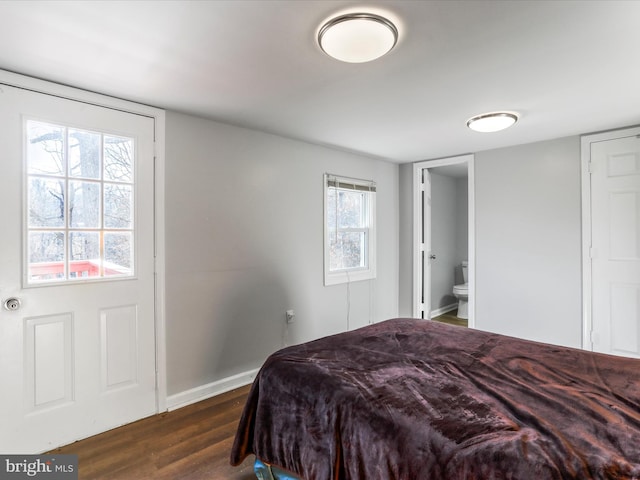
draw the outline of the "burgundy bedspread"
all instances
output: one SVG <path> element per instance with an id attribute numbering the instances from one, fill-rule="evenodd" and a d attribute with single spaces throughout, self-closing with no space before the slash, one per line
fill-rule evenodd
<path id="1" fill-rule="evenodd" d="M 268 359 L 257 376 L 241 418 L 230 460 L 236 466 L 251 452 L 264 461 L 293 472 L 305 480 L 534 479 L 640 479 L 640 360 L 627 359 L 538 343 L 424 320 L 395 319 L 281 350 Z"/>

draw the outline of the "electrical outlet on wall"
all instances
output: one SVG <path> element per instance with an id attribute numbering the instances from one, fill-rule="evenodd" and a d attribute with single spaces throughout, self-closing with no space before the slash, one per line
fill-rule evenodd
<path id="1" fill-rule="evenodd" d="M 286 318 L 286 322 L 289 323 L 293 323 L 295 315 L 295 312 L 292 310 L 288 310 L 285 312 Z"/>

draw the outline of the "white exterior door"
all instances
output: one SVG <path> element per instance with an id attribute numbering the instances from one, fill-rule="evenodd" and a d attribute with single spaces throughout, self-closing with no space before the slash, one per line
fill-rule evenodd
<path id="1" fill-rule="evenodd" d="M 154 263 L 153 118 L 142 116 L 6 86 L 0 85 L 0 199 L 2 222 L 0 241 L 0 298 L 3 304 L 12 297 L 21 301 L 17 309 L 0 308 L 0 453 L 39 453 L 156 413 L 154 294 Z"/>
<path id="2" fill-rule="evenodd" d="M 591 173 L 591 236 L 592 244 L 591 257 L 592 279 L 592 345 L 594 351 L 640 358 L 640 137 L 632 136 L 591 143 L 591 164 L 589 169 Z"/>

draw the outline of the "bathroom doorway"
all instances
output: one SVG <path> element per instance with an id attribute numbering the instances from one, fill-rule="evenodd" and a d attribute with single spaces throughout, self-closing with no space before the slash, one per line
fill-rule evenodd
<path id="1" fill-rule="evenodd" d="M 468 327 L 474 327 L 475 295 L 474 268 L 474 228 L 473 155 L 460 156 L 422 162 L 414 164 L 414 317 L 429 319 L 442 314 L 455 315 L 460 299 L 467 302 Z M 463 295 L 454 296 L 453 287 L 464 283 L 462 263 L 467 261 L 467 272 L 468 293 L 466 301 Z"/>

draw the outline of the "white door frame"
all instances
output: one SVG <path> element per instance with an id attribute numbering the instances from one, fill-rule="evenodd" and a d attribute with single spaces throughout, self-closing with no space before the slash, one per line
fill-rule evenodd
<path id="1" fill-rule="evenodd" d="M 474 171 L 474 154 L 465 155 L 425 161 L 414 163 L 413 176 L 413 316 L 419 319 L 422 315 L 422 293 L 423 289 L 422 260 L 423 255 L 422 240 L 423 222 L 422 207 L 422 178 L 423 170 L 443 166 L 463 163 L 467 163 L 468 173 L 468 260 L 469 310 L 468 327 L 475 328 L 475 220 Z"/>
<path id="2" fill-rule="evenodd" d="M 103 107 L 153 118 L 155 135 L 154 178 L 154 206 L 155 294 L 155 339 L 156 361 L 156 412 L 167 411 L 165 311 L 165 226 L 164 218 L 165 208 L 165 195 L 164 191 L 165 177 L 165 111 L 154 107 L 138 104 L 124 100 L 46 81 L 6 71 L 0 69 L 0 89 L 2 84 Z"/>
<path id="3" fill-rule="evenodd" d="M 582 348 L 586 350 L 593 350 L 592 333 L 593 326 L 592 309 L 592 276 L 591 253 L 592 242 L 591 191 L 590 165 L 591 159 L 591 144 L 603 141 L 613 140 L 619 138 L 640 135 L 640 126 L 585 135 L 581 136 L 581 184 L 582 236 L 582 297 L 583 301 Z"/>

